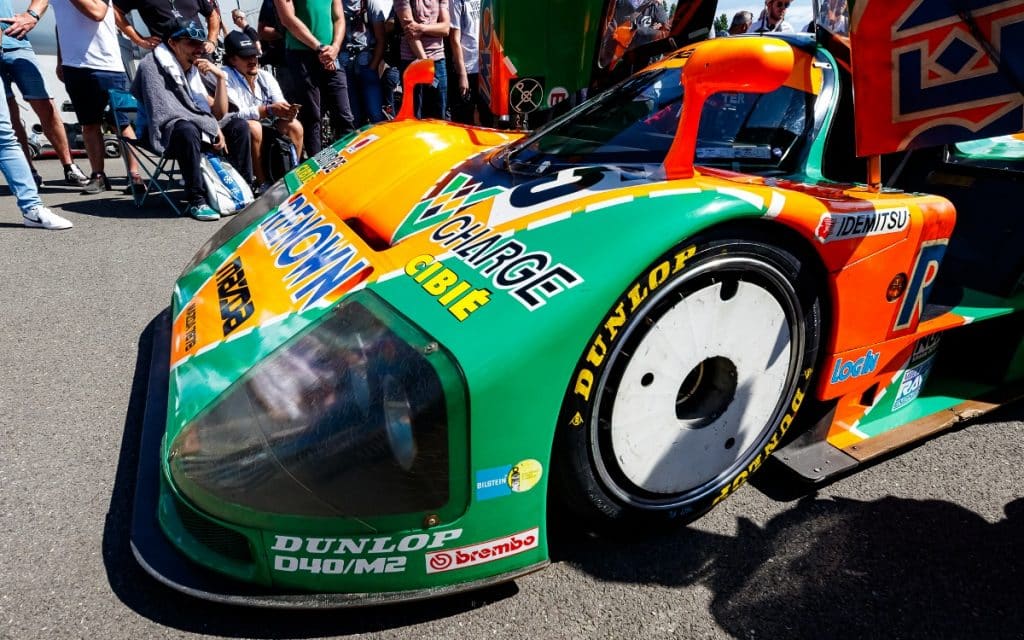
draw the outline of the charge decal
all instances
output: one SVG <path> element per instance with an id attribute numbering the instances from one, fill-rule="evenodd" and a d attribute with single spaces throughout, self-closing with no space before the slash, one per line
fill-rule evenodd
<path id="1" fill-rule="evenodd" d="M 539 528 L 535 527 L 531 529 L 488 541 L 455 549 L 432 552 L 426 553 L 426 573 L 431 574 L 449 571 L 491 562 L 512 556 L 538 547 L 539 535 Z"/>
<path id="2" fill-rule="evenodd" d="M 441 186 L 439 191 L 430 193 L 413 208 L 396 230 L 392 238 L 392 244 L 450 217 L 463 209 L 493 197 L 505 191 L 504 187 L 496 186 L 484 188 L 480 182 L 473 180 L 471 176 L 458 172 L 451 180 Z"/>
<path id="3" fill-rule="evenodd" d="M 550 254 L 544 251 L 530 251 L 523 242 L 493 230 L 469 214 L 464 214 L 451 219 L 437 227 L 431 234 L 431 240 L 452 252 L 453 256 L 490 279 L 497 288 L 508 291 L 515 300 L 531 311 L 545 305 L 548 299 L 583 282 L 583 278 L 569 267 L 561 263 L 556 263 Z"/>
<path id="4" fill-rule="evenodd" d="M 905 206 L 899 208 L 851 213 L 826 213 L 821 216 L 815 234 L 819 242 L 824 243 L 902 232 L 908 228 L 910 216 L 909 211 Z"/>
<path id="5" fill-rule="evenodd" d="M 508 465 L 476 471 L 475 478 L 476 499 L 481 501 L 510 495 L 514 493 L 523 493 L 528 491 L 538 484 L 543 474 L 543 467 L 539 461 L 532 459 L 525 459 L 514 465 Z"/>
<path id="6" fill-rule="evenodd" d="M 269 548 L 268 553 L 273 570 L 286 573 L 303 572 L 318 574 L 366 574 L 403 573 L 407 565 L 407 554 L 425 549 L 438 549 L 462 536 L 462 528 L 442 531 L 415 533 L 396 538 L 391 536 L 363 537 L 358 538 L 302 537 L 275 534 L 273 543 Z"/>
<path id="7" fill-rule="evenodd" d="M 893 330 L 897 331 L 908 328 L 919 319 L 930 294 L 931 288 L 937 276 L 940 265 L 948 244 L 948 239 L 941 239 L 922 243 L 921 248 L 915 262 L 909 284 L 899 308 Z"/>
<path id="8" fill-rule="evenodd" d="M 257 227 L 199 288 L 173 323 L 171 358 L 172 367 L 226 339 L 232 339 L 255 327 L 264 326 L 301 310 L 332 303 L 368 276 L 371 270 L 370 264 L 348 240 L 338 224 L 319 211 L 302 194 L 295 194 Z"/>
<path id="9" fill-rule="evenodd" d="M 218 293 L 223 335 L 227 336 L 252 316 L 255 309 L 240 257 L 235 259 L 218 269 L 215 275 Z"/>
<path id="10" fill-rule="evenodd" d="M 461 322 L 490 301 L 491 292 L 485 288 L 475 288 L 468 281 L 460 278 L 453 270 L 446 268 L 433 255 L 425 254 L 413 258 L 406 264 L 405 273 L 418 283 L 456 318 Z"/>

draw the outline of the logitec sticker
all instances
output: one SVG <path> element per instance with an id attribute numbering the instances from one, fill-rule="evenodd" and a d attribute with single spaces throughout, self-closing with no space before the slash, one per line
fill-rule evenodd
<path id="1" fill-rule="evenodd" d="M 462 528 L 425 533 L 414 533 L 399 537 L 385 536 L 351 538 L 303 537 L 276 534 L 268 551 L 273 569 L 284 573 L 303 572 L 318 574 L 365 574 L 402 573 L 406 570 L 408 554 L 425 549 L 439 549 L 449 542 L 459 539 L 463 532 Z"/>
<path id="2" fill-rule="evenodd" d="M 426 553 L 426 574 L 432 574 L 455 570 L 503 559 L 538 547 L 539 537 L 539 528 L 535 528 L 488 541 L 455 549 Z"/>

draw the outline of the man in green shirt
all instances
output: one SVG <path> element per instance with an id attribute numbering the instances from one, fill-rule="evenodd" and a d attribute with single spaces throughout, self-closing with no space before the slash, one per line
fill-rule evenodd
<path id="1" fill-rule="evenodd" d="M 304 129 L 304 145 L 307 155 L 312 156 L 321 150 L 321 115 L 327 110 L 335 139 L 354 129 L 345 75 L 338 64 L 339 51 L 345 34 L 345 22 L 341 0 L 274 0 L 279 20 L 286 30 L 285 43 L 285 61 L 295 81 L 292 95 L 286 96 L 291 103 L 301 105 L 298 117 Z"/>

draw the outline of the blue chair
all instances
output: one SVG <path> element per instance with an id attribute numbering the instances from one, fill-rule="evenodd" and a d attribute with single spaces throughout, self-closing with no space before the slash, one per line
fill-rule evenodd
<path id="1" fill-rule="evenodd" d="M 109 93 L 110 108 L 117 124 L 114 128 L 119 142 L 123 151 L 122 156 L 132 189 L 133 200 L 137 208 L 141 207 L 151 193 L 159 193 L 179 216 L 184 215 L 181 207 L 168 193 L 169 189 L 177 187 L 180 182 L 174 175 L 180 175 L 175 160 L 165 154 L 158 154 L 144 143 L 148 120 L 147 114 L 134 96 L 128 92 L 111 89 Z M 145 175 L 143 187 L 133 186 L 129 168 L 129 154 L 134 158 Z M 121 130 L 126 123 L 133 124 L 138 140 L 124 137 Z"/>

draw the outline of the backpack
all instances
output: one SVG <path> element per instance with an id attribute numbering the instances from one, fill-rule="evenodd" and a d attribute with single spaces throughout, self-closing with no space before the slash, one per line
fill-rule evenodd
<path id="1" fill-rule="evenodd" d="M 250 187 L 240 175 L 235 168 L 220 157 L 211 153 L 204 153 L 201 159 L 201 172 L 207 199 L 209 206 L 224 216 L 232 215 L 243 209 L 255 199 Z"/>
<path id="2" fill-rule="evenodd" d="M 262 160 L 268 183 L 274 183 L 281 179 L 299 164 L 296 149 L 288 137 L 281 134 L 273 126 L 263 125 Z"/>

